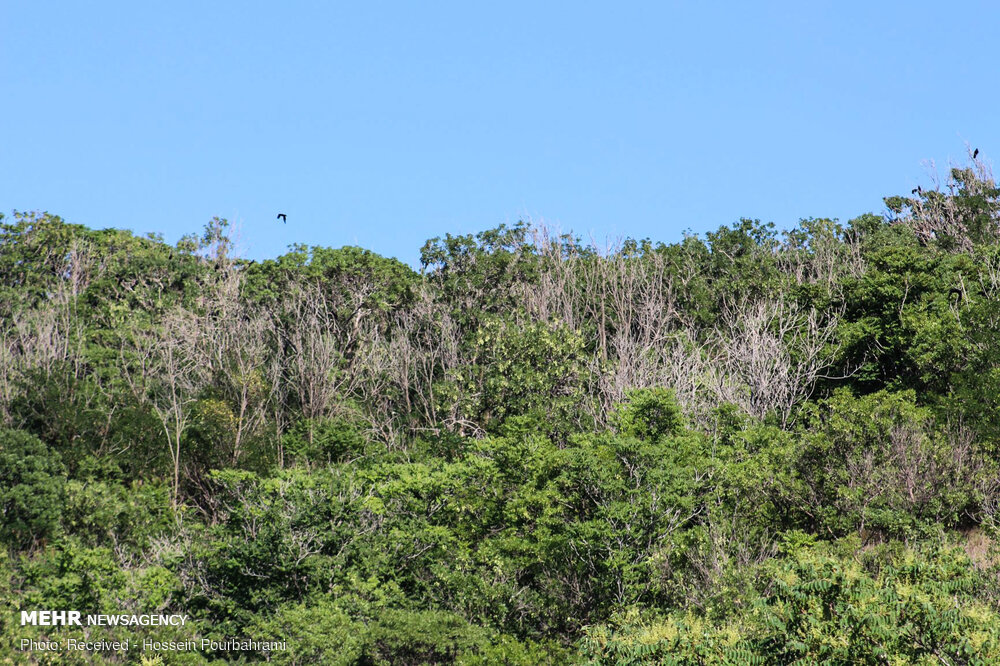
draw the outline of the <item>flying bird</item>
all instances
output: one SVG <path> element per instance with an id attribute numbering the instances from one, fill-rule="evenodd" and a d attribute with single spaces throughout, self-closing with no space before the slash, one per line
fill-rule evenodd
<path id="1" fill-rule="evenodd" d="M 918 185 L 915 189 L 911 190 L 912 195 L 913 194 L 922 194 L 922 191 L 921 186 Z"/>
<path id="2" fill-rule="evenodd" d="M 979 153 L 979 148 L 975 149 L 972 157 L 974 158 L 972 159 L 976 159 Z"/>
<path id="3" fill-rule="evenodd" d="M 282 213 L 277 214 L 277 219 L 280 219 L 283 223 L 287 223 L 286 214 Z"/>

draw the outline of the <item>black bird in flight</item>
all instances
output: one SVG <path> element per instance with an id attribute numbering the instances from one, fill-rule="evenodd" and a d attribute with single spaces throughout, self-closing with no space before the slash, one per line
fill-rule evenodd
<path id="1" fill-rule="evenodd" d="M 975 149 L 973 155 L 973 160 L 974 158 L 975 160 L 979 153 L 979 148 Z"/>
<path id="2" fill-rule="evenodd" d="M 280 219 L 283 223 L 287 223 L 286 214 L 282 213 L 277 214 L 277 219 Z"/>
<path id="3" fill-rule="evenodd" d="M 918 187 L 912 190 L 911 191 L 912 194 L 915 194 L 922 193 L 922 190 L 920 186 L 918 184 Z"/>

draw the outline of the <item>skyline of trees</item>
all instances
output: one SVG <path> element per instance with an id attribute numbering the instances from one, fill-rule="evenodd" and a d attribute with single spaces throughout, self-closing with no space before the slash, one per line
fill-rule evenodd
<path id="1" fill-rule="evenodd" d="M 750 219 L 668 244 L 629 239 L 605 251 L 527 223 L 428 240 L 418 269 L 360 248 L 294 247 L 274 260 L 247 261 L 235 256 L 227 221 L 219 218 L 174 245 L 121 230 L 92 230 L 43 213 L 15 213 L 0 223 L 0 595 L 10 607 L 124 611 L 182 610 L 197 620 L 171 638 L 279 635 L 290 643 L 287 653 L 245 655 L 248 660 L 294 664 L 545 663 L 876 663 L 989 663 L 1000 657 L 1000 192 L 978 156 L 941 186 L 886 200 L 888 216 L 865 214 L 846 223 L 811 218 L 786 231 Z M 223 655 L 163 654 L 165 663 L 201 663 Z M 22 629 L 0 620 L 6 646 Z"/>

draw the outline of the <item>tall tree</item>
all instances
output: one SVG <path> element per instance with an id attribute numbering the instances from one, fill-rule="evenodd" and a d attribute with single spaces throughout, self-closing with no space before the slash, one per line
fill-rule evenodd
<path id="1" fill-rule="evenodd" d="M 177 307 L 167 311 L 159 325 L 146 328 L 133 328 L 122 347 L 122 368 L 124 376 L 136 399 L 155 413 L 161 425 L 171 460 L 173 477 L 171 499 L 174 508 L 178 506 L 183 438 L 191 419 L 192 407 L 207 379 L 207 370 L 199 357 L 198 350 L 201 333 L 198 318 L 189 311 Z"/>

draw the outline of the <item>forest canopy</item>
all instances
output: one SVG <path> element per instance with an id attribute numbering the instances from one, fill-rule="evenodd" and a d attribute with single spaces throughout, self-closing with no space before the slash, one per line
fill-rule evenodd
<path id="1" fill-rule="evenodd" d="M 0 219 L 0 598 L 12 611 L 69 608 L 92 613 L 183 613 L 193 619 L 183 627 L 89 628 L 88 640 L 154 637 L 157 641 L 234 638 L 287 641 L 287 651 L 246 651 L 242 659 L 287 664 L 506 664 L 997 663 L 1000 650 L 1000 192 L 982 159 L 973 157 L 941 186 L 885 198 L 888 213 L 849 220 L 807 219 L 789 231 L 749 219 L 670 243 L 628 239 L 608 250 L 525 222 L 426 242 L 418 269 L 361 248 L 292 247 L 276 259 L 250 262 L 235 255 L 228 221 L 218 218 L 174 245 L 119 229 L 93 230 L 44 213 L 16 212 Z M 12 612 L 0 619 L 0 662 L 24 636 L 84 637 L 79 628 L 19 627 Z M 38 663 L 140 663 L 140 654 L 33 654 Z M 233 656 L 196 650 L 160 654 L 161 663 L 194 664 Z"/>

